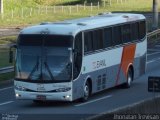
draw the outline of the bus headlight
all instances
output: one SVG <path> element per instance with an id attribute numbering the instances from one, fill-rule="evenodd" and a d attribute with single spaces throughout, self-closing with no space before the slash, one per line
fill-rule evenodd
<path id="1" fill-rule="evenodd" d="M 67 100 L 71 98 L 71 95 L 65 95 L 67 96 L 62 96 Z"/>
<path id="2" fill-rule="evenodd" d="M 16 98 L 22 97 L 21 96 L 21 95 L 17 93 L 15 94 Z"/>
<path id="3" fill-rule="evenodd" d="M 57 92 L 66 92 L 72 89 L 69 87 L 66 88 L 61 88 L 54 90 Z"/>
<path id="4" fill-rule="evenodd" d="M 26 91 L 26 88 L 21 86 L 15 86 L 15 89 L 21 91 Z"/>

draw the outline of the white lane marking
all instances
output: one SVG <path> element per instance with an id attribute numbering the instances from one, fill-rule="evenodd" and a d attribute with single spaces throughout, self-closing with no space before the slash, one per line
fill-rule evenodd
<path id="1" fill-rule="evenodd" d="M 0 91 L 2 91 L 13 88 L 13 87 L 14 86 L 10 87 L 0 89 Z"/>
<path id="2" fill-rule="evenodd" d="M 104 99 L 112 97 L 112 95 L 109 95 L 107 96 L 93 100 L 83 103 L 75 105 L 76 107 L 84 105 L 98 101 Z"/>
<path id="3" fill-rule="evenodd" d="M 160 54 L 160 52 L 155 52 L 153 53 L 147 54 L 147 56 L 155 55 L 156 54 Z"/>
<path id="4" fill-rule="evenodd" d="M 12 103 L 13 102 L 15 101 L 6 101 L 8 102 L 0 103 L 0 106 Z"/>
<path id="5" fill-rule="evenodd" d="M 148 49 L 148 51 L 155 51 L 160 52 L 160 50 L 154 49 Z"/>
<path id="6" fill-rule="evenodd" d="M 147 64 L 158 61 L 159 59 L 160 61 L 160 58 L 155 58 L 157 59 L 154 59 L 150 61 L 147 62 Z"/>

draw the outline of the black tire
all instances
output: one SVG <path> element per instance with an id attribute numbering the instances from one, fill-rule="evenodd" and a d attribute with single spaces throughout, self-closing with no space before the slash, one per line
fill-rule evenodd
<path id="1" fill-rule="evenodd" d="M 133 81 L 133 71 L 130 69 L 129 68 L 127 75 L 127 82 L 125 84 L 125 88 L 130 88 Z"/>
<path id="2" fill-rule="evenodd" d="M 83 102 L 87 101 L 90 95 L 90 85 L 88 81 L 87 81 L 83 89 L 84 91 L 84 95 L 81 99 L 82 103 Z"/>

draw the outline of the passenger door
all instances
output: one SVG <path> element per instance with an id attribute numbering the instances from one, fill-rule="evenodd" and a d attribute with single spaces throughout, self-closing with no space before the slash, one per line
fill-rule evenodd
<path id="1" fill-rule="evenodd" d="M 75 38 L 74 51 L 74 62 L 73 71 L 74 79 L 76 79 L 80 73 L 82 64 L 82 33 L 78 33 Z"/>

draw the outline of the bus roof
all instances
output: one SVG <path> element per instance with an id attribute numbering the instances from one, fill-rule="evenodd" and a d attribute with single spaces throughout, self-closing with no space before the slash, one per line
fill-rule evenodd
<path id="1" fill-rule="evenodd" d="M 20 34 L 41 34 L 45 33 L 49 34 L 66 35 L 74 35 L 81 31 L 83 31 L 100 27 L 109 26 L 118 24 L 122 23 L 131 22 L 139 20 L 144 20 L 145 18 L 142 14 L 138 14 L 122 13 L 106 13 L 102 14 L 101 14 L 94 16 L 93 16 L 77 19 L 61 21 L 62 22 L 46 23 L 42 23 L 42 24 L 30 27 L 28 27 L 22 30 Z"/>

